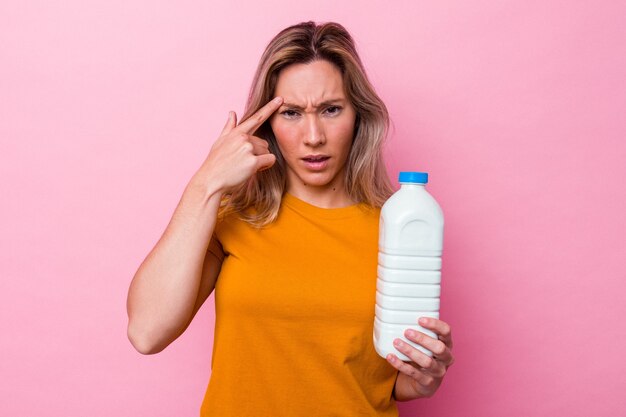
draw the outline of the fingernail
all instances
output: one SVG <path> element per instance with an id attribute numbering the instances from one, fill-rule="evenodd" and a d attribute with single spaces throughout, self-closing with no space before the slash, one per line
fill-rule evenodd
<path id="1" fill-rule="evenodd" d="M 426 325 L 428 323 L 428 319 L 423 317 L 419 319 L 419 324 Z"/>
<path id="2" fill-rule="evenodd" d="M 395 339 L 393 343 L 394 343 L 395 346 L 402 346 L 402 341 L 398 339 Z"/>
<path id="3" fill-rule="evenodd" d="M 282 101 L 282 97 L 276 97 L 272 100 L 276 103 L 280 103 Z"/>
<path id="4" fill-rule="evenodd" d="M 406 332 L 406 336 L 409 337 L 413 337 L 417 334 L 415 332 L 411 330 L 407 330 Z"/>

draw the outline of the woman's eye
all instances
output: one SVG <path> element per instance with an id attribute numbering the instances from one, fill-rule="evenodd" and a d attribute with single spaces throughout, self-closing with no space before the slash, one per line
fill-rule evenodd
<path id="1" fill-rule="evenodd" d="M 293 118 L 297 116 L 298 114 L 296 111 L 292 110 L 286 110 L 280 113 L 289 118 Z"/>
<path id="2" fill-rule="evenodd" d="M 341 107 L 337 106 L 331 106 L 326 109 L 326 113 L 330 115 L 335 115 L 339 113 L 341 109 Z"/>

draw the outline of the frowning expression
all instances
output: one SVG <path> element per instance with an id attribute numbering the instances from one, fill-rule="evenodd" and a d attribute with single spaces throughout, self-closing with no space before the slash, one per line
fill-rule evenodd
<path id="1" fill-rule="evenodd" d="M 279 72 L 275 95 L 283 97 L 284 103 L 271 118 L 270 123 L 277 141 L 278 146 L 286 162 L 287 174 L 287 191 L 298 195 L 298 191 L 317 192 L 329 189 L 345 191 L 344 174 L 345 166 L 353 140 L 356 112 L 352 104 L 346 96 L 341 72 L 335 65 L 325 60 L 318 60 L 305 64 L 292 64 Z"/>

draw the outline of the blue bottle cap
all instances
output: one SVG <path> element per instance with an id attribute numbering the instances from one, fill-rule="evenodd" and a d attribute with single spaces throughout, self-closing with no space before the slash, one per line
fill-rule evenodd
<path id="1" fill-rule="evenodd" d="M 424 184 L 428 183 L 428 173 L 424 172 L 399 172 L 399 183 L 419 183 Z"/>

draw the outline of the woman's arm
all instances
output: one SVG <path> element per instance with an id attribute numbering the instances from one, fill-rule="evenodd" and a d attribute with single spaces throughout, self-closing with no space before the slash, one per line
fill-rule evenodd
<path id="1" fill-rule="evenodd" d="M 217 261 L 207 250 L 213 232 L 221 197 L 219 192 L 206 193 L 192 181 L 185 190 L 171 220 L 160 239 L 138 269 L 130 285 L 127 302 L 128 321 L 128 337 L 135 348 L 144 355 L 160 352 L 182 333 L 213 288 L 221 265 Z M 198 299 L 201 286 L 206 294 L 205 299 Z"/>
<path id="2" fill-rule="evenodd" d="M 247 120 L 238 125 L 235 113 L 230 111 L 227 122 L 220 136 L 214 143 L 208 156 L 187 186 L 169 223 L 160 239 L 140 266 L 130 285 L 127 302 L 128 321 L 128 337 L 135 348 L 141 353 L 148 354 L 160 352 L 179 336 L 187 327 L 195 314 L 212 291 L 221 267 L 221 261 L 208 250 L 213 234 L 221 199 L 226 191 L 246 181 L 259 170 L 268 168 L 274 164 L 275 156 L 270 153 L 267 141 L 252 135 L 282 104 L 282 98 L 276 98 L 265 105 Z"/>

